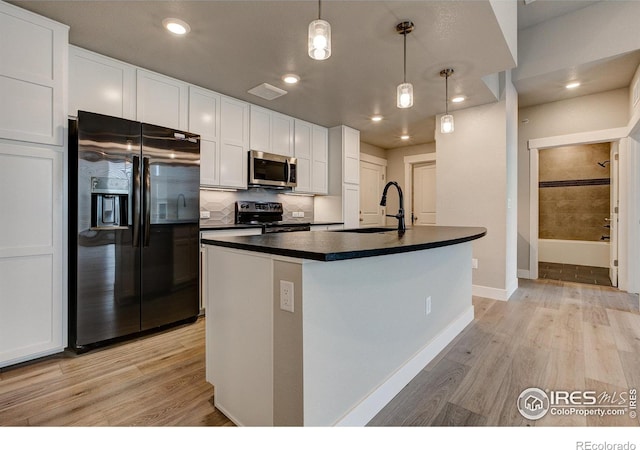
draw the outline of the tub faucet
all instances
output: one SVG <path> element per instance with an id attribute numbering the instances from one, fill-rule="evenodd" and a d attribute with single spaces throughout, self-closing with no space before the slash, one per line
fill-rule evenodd
<path id="1" fill-rule="evenodd" d="M 403 194 L 401 189 L 397 182 L 393 181 L 389 181 L 384 188 L 382 196 L 380 203 L 380 206 L 386 206 L 386 198 L 388 189 L 391 185 L 395 186 L 398 192 L 399 198 L 399 212 L 395 215 L 385 215 L 388 217 L 393 217 L 398 219 L 398 232 L 403 233 L 406 229 L 404 215 L 404 205 Z"/>

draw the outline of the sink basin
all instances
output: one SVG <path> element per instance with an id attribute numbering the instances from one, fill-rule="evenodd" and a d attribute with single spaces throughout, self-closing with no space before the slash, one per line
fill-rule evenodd
<path id="1" fill-rule="evenodd" d="M 365 228 L 346 229 L 340 230 L 333 230 L 337 232 L 356 233 L 380 233 L 393 231 L 397 231 L 397 228 L 389 227 L 369 227 Z"/>

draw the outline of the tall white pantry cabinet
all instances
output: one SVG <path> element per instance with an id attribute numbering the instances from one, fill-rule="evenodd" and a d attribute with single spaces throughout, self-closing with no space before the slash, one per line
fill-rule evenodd
<path id="1" fill-rule="evenodd" d="M 66 184 L 67 84 L 66 76 L 68 40 L 68 27 L 0 1 L 0 140 L 0 367 L 62 351 L 66 345 L 66 261 L 65 188 Z"/>

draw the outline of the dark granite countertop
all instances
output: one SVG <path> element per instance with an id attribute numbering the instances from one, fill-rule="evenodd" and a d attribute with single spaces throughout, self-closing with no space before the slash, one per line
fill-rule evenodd
<path id="1" fill-rule="evenodd" d="M 222 230 L 235 229 L 258 228 L 262 228 L 262 225 L 258 224 L 228 224 L 210 225 L 206 225 L 200 224 L 200 230 L 203 231 Z"/>
<path id="2" fill-rule="evenodd" d="M 488 230 L 480 227 L 453 227 L 427 226 L 408 229 L 401 237 L 396 230 L 373 233 L 361 233 L 338 231 L 328 231 L 281 233 L 276 233 L 252 236 L 243 236 L 201 240 L 206 244 L 291 257 L 321 261 L 334 261 L 409 252 L 452 245 L 470 241 L 483 237 Z"/>
<path id="3" fill-rule="evenodd" d="M 262 228 L 262 225 L 258 224 L 200 224 L 200 231 L 217 230 L 241 229 L 252 228 Z M 312 226 L 319 225 L 317 226 L 326 225 L 340 225 L 344 222 L 311 222 L 310 225 Z"/>

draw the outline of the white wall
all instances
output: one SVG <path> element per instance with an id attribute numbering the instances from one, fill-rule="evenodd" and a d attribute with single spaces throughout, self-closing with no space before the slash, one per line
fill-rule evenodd
<path id="1" fill-rule="evenodd" d="M 640 47 L 640 33 L 638 33 L 638 17 L 640 17 L 640 1 L 602 1 L 573 13 L 560 16 L 520 31 L 518 48 L 519 56 L 519 64 L 514 74 L 516 80 L 523 80 L 538 75 L 549 73 L 636 50 Z"/>
<path id="2" fill-rule="evenodd" d="M 474 294 L 507 299 L 511 289 L 514 289 L 515 265 L 513 250 L 509 251 L 507 247 L 515 241 L 515 222 L 507 211 L 509 187 L 515 177 L 515 165 L 513 161 L 514 125 L 517 101 L 514 97 L 516 91 L 511 85 L 503 91 L 502 101 L 455 112 L 455 133 L 443 135 L 436 126 L 437 168 L 437 225 L 483 226 L 488 229 L 487 235 L 473 243 L 473 256 L 478 259 L 478 267 L 473 274 Z M 478 287 L 486 294 L 479 294 Z M 507 86 L 511 82 L 507 76 Z"/>
<path id="3" fill-rule="evenodd" d="M 379 147 L 360 141 L 360 152 L 373 156 L 375 156 L 379 158 L 386 159 L 386 154 L 385 150 Z"/>
<path id="4" fill-rule="evenodd" d="M 518 193 L 517 197 L 518 209 L 518 270 L 529 271 L 530 228 L 529 177 L 529 153 L 527 144 L 530 139 L 534 139 L 555 136 L 626 126 L 628 121 L 629 101 L 628 89 L 624 88 L 602 93 L 579 97 L 567 100 L 519 109 L 518 144 Z"/>

